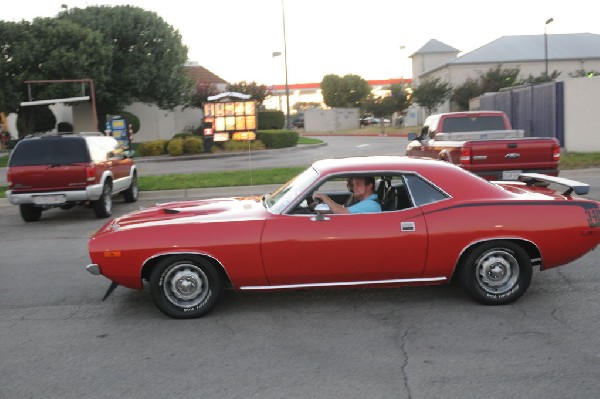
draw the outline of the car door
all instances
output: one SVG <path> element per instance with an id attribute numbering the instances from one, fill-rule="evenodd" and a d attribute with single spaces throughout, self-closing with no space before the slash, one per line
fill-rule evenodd
<path id="1" fill-rule="evenodd" d="M 375 213 L 325 215 L 321 218 L 314 215 L 273 215 L 267 219 L 262 237 L 262 249 L 265 272 L 271 285 L 333 285 L 337 283 L 376 282 L 401 279 L 417 278 L 422 275 L 426 257 L 428 236 L 424 218 L 419 207 L 399 211 Z"/>

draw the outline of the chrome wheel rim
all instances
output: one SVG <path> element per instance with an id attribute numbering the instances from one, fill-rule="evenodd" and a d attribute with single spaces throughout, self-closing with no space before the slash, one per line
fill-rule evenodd
<path id="1" fill-rule="evenodd" d="M 163 287 L 165 297 L 174 305 L 183 308 L 188 308 L 196 306 L 207 298 L 209 291 L 209 285 L 208 278 L 204 272 L 197 266 L 188 262 L 174 265 L 169 269 L 165 275 Z"/>
<path id="2" fill-rule="evenodd" d="M 518 261 L 513 254 L 505 250 L 499 249 L 495 249 L 485 253 L 477 260 L 476 275 L 477 282 L 482 289 L 488 293 L 493 294 L 502 294 L 510 291 L 516 286 L 519 276 L 520 269 Z"/>

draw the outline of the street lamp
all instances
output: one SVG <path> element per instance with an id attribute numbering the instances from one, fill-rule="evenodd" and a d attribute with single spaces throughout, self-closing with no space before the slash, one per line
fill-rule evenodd
<path id="1" fill-rule="evenodd" d="M 286 32 L 285 21 L 284 0 L 282 0 L 282 16 L 283 28 L 284 50 L 284 55 L 285 75 L 285 79 L 286 101 L 286 129 L 290 130 L 290 114 L 289 91 L 288 78 L 287 55 Z"/>
<path id="2" fill-rule="evenodd" d="M 548 54 L 547 33 L 547 25 L 553 22 L 553 18 L 550 18 L 546 20 L 544 28 L 544 39 L 545 59 L 545 76 L 548 81 Z"/>

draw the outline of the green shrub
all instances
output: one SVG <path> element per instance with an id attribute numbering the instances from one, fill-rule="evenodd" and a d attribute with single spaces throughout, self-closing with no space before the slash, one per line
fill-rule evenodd
<path id="1" fill-rule="evenodd" d="M 184 153 L 187 154 L 197 154 L 203 152 L 203 141 L 197 137 L 188 137 L 183 140 Z"/>
<path id="2" fill-rule="evenodd" d="M 289 130 L 265 130 L 263 131 L 257 131 L 257 139 L 264 143 L 265 147 L 270 149 L 274 149 L 290 147 L 296 146 L 298 141 L 299 136 L 297 132 Z"/>
<path id="3" fill-rule="evenodd" d="M 285 125 L 285 117 L 282 111 L 276 110 L 264 110 L 258 112 L 257 116 L 258 122 L 257 126 L 259 130 L 283 129 Z"/>
<path id="4" fill-rule="evenodd" d="M 156 156 L 165 154 L 166 150 L 166 146 L 168 142 L 167 140 L 156 140 L 152 141 L 138 143 L 136 145 L 136 154 L 140 156 Z"/>
<path id="5" fill-rule="evenodd" d="M 184 140 L 182 139 L 177 138 L 175 139 L 170 140 L 167 146 L 167 151 L 170 156 L 178 156 L 183 154 L 184 152 Z"/>

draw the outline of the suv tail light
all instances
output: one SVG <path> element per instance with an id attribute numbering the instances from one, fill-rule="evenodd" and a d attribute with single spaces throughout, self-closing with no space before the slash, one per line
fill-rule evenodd
<path id="1" fill-rule="evenodd" d="M 12 185 L 12 174 L 10 168 L 9 168 L 7 172 L 7 181 L 10 188 Z"/>
<path id="2" fill-rule="evenodd" d="M 472 152 L 470 148 L 462 148 L 460 154 L 460 164 L 462 165 L 466 165 L 471 164 L 471 160 Z"/>
<path id="3" fill-rule="evenodd" d="M 88 183 L 92 183 L 96 181 L 96 167 L 92 164 L 90 164 L 86 166 L 85 170 L 86 178 L 86 182 Z"/>

